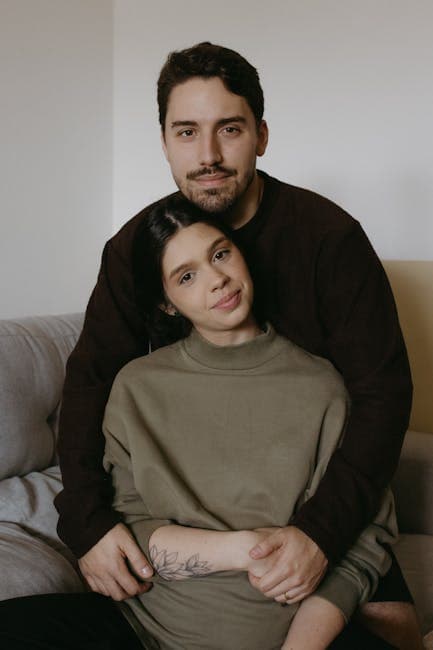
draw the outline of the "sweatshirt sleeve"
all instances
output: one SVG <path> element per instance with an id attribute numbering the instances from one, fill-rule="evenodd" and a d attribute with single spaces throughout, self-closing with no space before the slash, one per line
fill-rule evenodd
<path id="1" fill-rule="evenodd" d="M 129 527 L 142 551 L 150 562 L 149 540 L 152 534 L 157 528 L 174 523 L 168 519 L 157 519 L 153 518 L 144 500 L 137 490 L 135 484 L 133 464 L 131 458 L 127 427 L 128 402 L 127 395 L 115 382 L 106 410 L 103 425 L 103 431 L 105 438 L 105 452 L 103 462 L 104 468 L 111 476 L 114 492 L 113 508 L 121 514 L 122 521 Z M 159 580 L 156 575 L 152 580 Z"/>
<path id="2" fill-rule="evenodd" d="M 393 497 L 391 491 L 387 490 L 383 498 L 380 509 L 372 524 L 366 527 L 353 545 L 339 563 L 330 570 L 315 592 L 315 595 L 325 598 L 338 607 L 342 612 L 347 623 L 359 606 L 369 601 L 376 591 L 380 577 L 386 574 L 391 564 L 390 554 L 386 550 L 386 545 L 394 543 L 397 539 L 397 525 Z"/>
<path id="3" fill-rule="evenodd" d="M 120 521 L 120 515 L 112 509 L 113 492 L 110 477 L 103 471 L 102 462 L 105 441 L 102 432 L 102 421 L 105 407 L 114 378 L 119 369 L 131 359 L 147 353 L 148 341 L 144 325 L 136 307 L 131 259 L 131 244 L 118 236 L 116 238 L 117 247 L 112 239 L 104 248 L 98 280 L 87 307 L 83 330 L 77 344 L 68 361 L 61 408 L 58 447 L 59 460 L 63 479 L 63 491 L 56 497 L 55 504 L 59 513 L 58 532 L 60 537 L 77 557 L 81 557 L 109 530 Z"/>
<path id="4" fill-rule="evenodd" d="M 384 576 L 391 566 L 391 558 L 386 549 L 387 545 L 395 543 L 398 537 L 397 523 L 393 495 L 388 487 L 383 492 L 379 509 L 372 523 L 365 527 L 356 540 L 337 564 L 333 564 L 314 594 L 330 601 L 341 610 L 347 622 L 351 617 L 357 607 L 370 600 L 377 588 L 380 576 Z M 330 404 L 323 419 L 316 466 L 309 485 L 304 495 L 306 502 L 312 497 L 321 481 L 335 448 L 344 440 L 344 409 L 344 400 L 339 394 Z"/>
<path id="5" fill-rule="evenodd" d="M 315 494 L 296 515 L 293 523 L 316 542 L 331 562 L 338 562 L 378 510 L 384 489 L 389 484 L 397 465 L 410 414 L 412 387 L 408 359 L 391 290 L 384 270 L 360 225 L 352 220 L 349 225 L 328 233 L 322 240 L 316 268 L 318 309 L 325 337 L 323 355 L 329 358 L 342 375 L 351 399 L 351 410 L 343 442 L 333 455 Z"/>

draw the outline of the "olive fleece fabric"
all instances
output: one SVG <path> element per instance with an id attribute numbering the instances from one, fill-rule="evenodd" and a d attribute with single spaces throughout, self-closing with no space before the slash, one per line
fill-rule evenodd
<path id="1" fill-rule="evenodd" d="M 155 528 L 170 523 L 215 530 L 238 530 L 269 526 L 285 526 L 300 506 L 314 493 L 330 457 L 342 437 L 348 412 L 348 398 L 342 379 L 329 362 L 308 353 L 277 334 L 270 325 L 264 333 L 244 344 L 224 347 L 214 346 L 195 331 L 186 339 L 129 363 L 120 371 L 114 383 L 105 413 L 104 432 L 106 437 L 105 468 L 111 472 L 115 489 L 115 505 L 149 558 L 148 540 Z M 150 632 L 164 650 L 192 649 L 223 650 L 270 650 L 281 646 L 297 606 L 283 606 L 265 597 L 250 585 L 246 573 L 229 571 L 174 582 L 156 578 L 153 590 L 126 603 L 143 627 Z M 392 497 L 387 491 L 375 521 L 367 527 L 339 564 L 331 569 L 316 593 L 336 604 L 348 620 L 357 605 L 372 597 L 380 575 L 387 571 L 391 560 L 382 545 L 396 539 L 396 525 Z"/>

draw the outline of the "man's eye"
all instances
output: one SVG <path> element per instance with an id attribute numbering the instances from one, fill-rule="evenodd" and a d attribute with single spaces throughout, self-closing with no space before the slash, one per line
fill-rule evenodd
<path id="1" fill-rule="evenodd" d="M 240 129 L 236 127 L 232 126 L 227 126 L 224 128 L 224 132 L 230 135 L 239 133 L 240 131 Z"/>
<path id="2" fill-rule="evenodd" d="M 180 131 L 178 135 L 182 137 L 191 137 L 194 133 L 193 129 L 186 129 L 182 131 Z"/>

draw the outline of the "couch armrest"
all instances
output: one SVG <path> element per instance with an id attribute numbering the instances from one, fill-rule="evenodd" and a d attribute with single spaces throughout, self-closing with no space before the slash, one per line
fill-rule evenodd
<path id="1" fill-rule="evenodd" d="M 400 531 L 404 533 L 433 534 L 433 434 L 408 431 L 406 435 L 398 468 L 392 484 L 392 488 L 395 496 L 397 513 Z"/>

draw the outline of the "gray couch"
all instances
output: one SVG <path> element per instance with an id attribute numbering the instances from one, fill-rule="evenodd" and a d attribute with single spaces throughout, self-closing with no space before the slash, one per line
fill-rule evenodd
<path id="1" fill-rule="evenodd" d="M 73 559 L 56 535 L 56 513 L 51 501 L 62 486 L 55 451 L 58 412 L 65 362 L 82 327 L 82 314 L 0 321 L 0 600 L 27 594 L 83 590 L 83 586 L 76 571 Z M 433 629 L 433 434 L 408 432 L 400 464 L 393 486 L 396 499 L 401 535 L 396 551 L 405 575 L 414 595 L 424 634 Z"/>

